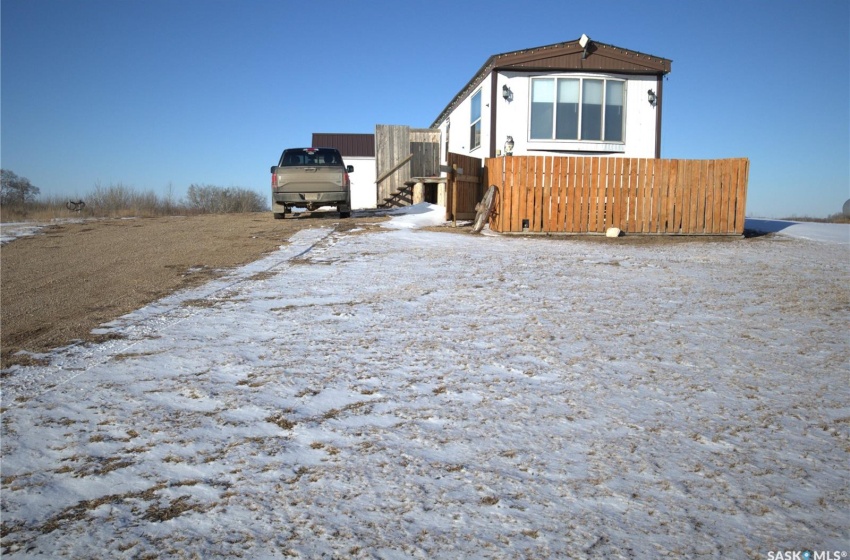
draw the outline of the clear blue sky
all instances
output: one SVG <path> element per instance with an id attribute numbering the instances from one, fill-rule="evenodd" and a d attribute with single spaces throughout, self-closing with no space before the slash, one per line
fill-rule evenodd
<path id="1" fill-rule="evenodd" d="M 83 196 L 96 185 L 118 183 L 163 195 L 170 184 L 178 199 L 192 183 L 243 187 L 268 192 L 268 170 L 284 147 L 309 144 L 313 132 L 373 132 L 375 124 L 404 124 L 426 128 L 490 55 L 576 39 L 583 33 L 599 41 L 674 60 L 665 88 L 662 157 L 687 158 L 749 157 L 751 161 L 748 215 L 774 217 L 794 215 L 824 216 L 839 211 L 850 194 L 850 2 L 844 0 L 783 1 L 538 1 L 307 2 L 243 0 L 2 0 L 2 78 L 0 159 L 2 166 L 30 179 L 46 196 Z"/>

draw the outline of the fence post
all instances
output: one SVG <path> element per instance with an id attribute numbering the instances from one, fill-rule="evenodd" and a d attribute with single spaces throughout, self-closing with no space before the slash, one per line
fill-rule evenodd
<path id="1" fill-rule="evenodd" d="M 456 222 L 457 193 L 457 164 L 452 164 L 452 205 L 452 223 L 453 227 L 457 227 Z"/>

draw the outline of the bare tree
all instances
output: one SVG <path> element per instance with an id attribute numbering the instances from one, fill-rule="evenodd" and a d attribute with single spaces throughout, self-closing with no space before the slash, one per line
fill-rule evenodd
<path id="1" fill-rule="evenodd" d="M 10 170 L 2 169 L 0 172 L 0 204 L 23 204 L 35 201 L 36 196 L 40 193 L 40 189 L 32 184 L 27 178 L 21 177 Z"/>

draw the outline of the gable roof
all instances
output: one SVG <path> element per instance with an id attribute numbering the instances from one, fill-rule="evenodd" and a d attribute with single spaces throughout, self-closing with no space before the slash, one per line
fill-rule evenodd
<path id="1" fill-rule="evenodd" d="M 313 133 L 312 138 L 312 146 L 317 147 L 324 147 L 337 149 L 343 157 L 375 157 L 375 134 L 339 133 Z"/>
<path id="2" fill-rule="evenodd" d="M 490 57 L 467 84 L 458 93 L 440 114 L 430 127 L 434 128 L 493 71 L 523 71 L 527 72 L 552 70 L 569 71 L 594 71 L 640 75 L 665 75 L 671 71 L 671 60 L 591 40 L 587 46 L 587 54 L 578 39 L 571 41 L 494 55 Z"/>

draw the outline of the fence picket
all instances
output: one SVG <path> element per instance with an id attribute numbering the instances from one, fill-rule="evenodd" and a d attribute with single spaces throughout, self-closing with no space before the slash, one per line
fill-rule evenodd
<path id="1" fill-rule="evenodd" d="M 590 233 L 597 231 L 597 221 L 599 213 L 598 209 L 599 199 L 599 176 L 600 172 L 599 168 L 600 162 L 598 157 L 591 157 L 590 166 L 591 166 L 590 175 L 590 181 L 588 195 L 588 220 L 587 231 Z"/>
<path id="2" fill-rule="evenodd" d="M 708 161 L 706 168 L 706 178 L 705 211 L 705 232 L 711 234 L 714 230 L 714 222 L 713 218 L 715 190 L 715 173 L 716 161 Z"/>
<path id="3" fill-rule="evenodd" d="M 695 233 L 705 233 L 705 227 L 704 211 L 705 205 L 705 178 L 706 160 L 701 160 L 697 162 L 696 172 L 696 203 L 694 204 L 695 214 L 693 225 Z"/>
<path id="4" fill-rule="evenodd" d="M 716 233 L 720 231 L 719 221 L 720 201 L 720 195 L 722 179 L 722 161 L 713 161 L 710 171 L 712 179 L 710 185 L 712 191 L 711 198 L 711 205 L 707 208 L 711 214 L 711 233 Z"/>
<path id="5" fill-rule="evenodd" d="M 547 190 L 546 157 L 540 155 L 537 159 L 538 167 L 536 171 L 537 191 L 536 193 L 538 213 L 537 227 L 536 231 L 540 232 L 545 231 L 547 222 Z"/>
<path id="6" fill-rule="evenodd" d="M 603 219 L 601 222 L 599 231 L 604 232 L 610 227 L 615 226 L 619 217 L 616 212 L 617 206 L 616 202 L 621 176 L 620 166 L 623 160 L 622 158 L 601 158 L 609 161 L 601 163 L 601 169 L 605 169 L 606 175 L 603 185 L 605 190 L 604 197 L 600 202 L 600 206 L 604 206 L 602 213 Z"/>
<path id="7" fill-rule="evenodd" d="M 579 191 L 577 186 L 576 179 L 578 172 L 578 161 L 576 157 L 568 157 L 567 183 L 568 193 L 566 212 L 569 226 L 565 226 L 565 231 L 569 231 L 573 232 L 578 231 L 578 221 L 579 211 L 581 203 Z"/>
<path id="8" fill-rule="evenodd" d="M 534 207 L 533 216 L 533 223 L 530 231 L 538 232 L 542 231 L 543 205 L 543 156 L 535 157 L 533 192 Z"/>
<path id="9" fill-rule="evenodd" d="M 587 222 L 586 231 L 590 233 L 596 232 L 597 228 L 599 189 L 599 157 L 591 157 L 589 163 L 590 169 L 588 177 Z"/>
<path id="10" fill-rule="evenodd" d="M 565 214 L 564 231 L 569 232 L 576 231 L 575 223 L 576 209 L 579 203 L 575 188 L 575 170 L 576 162 L 574 157 L 564 158 L 563 178 L 565 189 L 565 206 L 564 210 Z"/>
<path id="11" fill-rule="evenodd" d="M 688 182 L 686 188 L 686 195 L 687 227 L 683 227 L 683 232 L 696 232 L 696 224 L 699 176 L 699 162 L 695 160 L 688 160 Z"/>
<path id="12" fill-rule="evenodd" d="M 673 190 L 670 199 L 670 203 L 672 206 L 670 210 L 670 225 L 667 233 L 679 233 L 681 229 L 682 184 L 681 186 L 682 175 L 680 167 L 681 160 L 674 160 L 671 169 L 671 186 Z"/>
<path id="13" fill-rule="evenodd" d="M 514 188 L 513 169 L 515 158 L 511 157 L 505 157 L 504 180 L 503 186 L 504 196 L 507 201 L 506 206 L 504 210 L 500 208 L 499 212 L 502 216 L 502 229 L 497 231 L 513 232 L 514 215 L 516 212 L 516 189 Z"/>
<path id="14" fill-rule="evenodd" d="M 512 189 L 508 188 L 509 183 L 508 179 L 510 162 L 509 158 L 502 158 L 501 175 L 493 178 L 493 182 L 497 187 L 499 194 L 500 205 L 496 207 L 496 215 L 497 217 L 495 231 L 509 231 L 508 225 L 510 217 L 511 199 Z"/>
<path id="15" fill-rule="evenodd" d="M 678 168 L 678 160 L 670 160 L 668 165 L 667 176 L 668 188 L 666 202 L 666 218 L 663 233 L 672 233 L 676 231 L 675 225 L 676 217 L 675 210 L 677 190 Z"/>
<path id="16" fill-rule="evenodd" d="M 551 231 L 552 223 L 553 202 L 552 193 L 553 188 L 552 183 L 552 170 L 553 160 L 552 156 L 545 156 L 543 159 L 543 197 L 542 195 L 543 207 L 542 226 L 541 231 L 546 232 Z"/>
<path id="17" fill-rule="evenodd" d="M 639 184 L 635 199 L 636 219 L 638 226 L 637 233 L 648 233 L 648 218 L 647 214 L 649 202 L 649 197 L 651 185 L 650 165 L 651 161 L 645 158 L 641 158 L 639 165 L 640 169 L 639 174 Z"/>
<path id="18" fill-rule="evenodd" d="M 635 206 L 632 200 L 636 186 L 637 164 L 637 160 L 631 159 L 625 159 L 623 162 L 623 187 L 621 193 L 622 202 L 620 205 L 620 228 L 626 232 L 633 231 L 635 218 Z"/>
<path id="19" fill-rule="evenodd" d="M 681 186 L 681 207 L 680 232 L 685 232 L 690 231 L 691 215 L 691 195 L 690 190 L 692 175 L 692 168 L 690 160 L 680 160 L 681 178 L 680 184 Z"/>
<path id="20" fill-rule="evenodd" d="M 739 173 L 735 198 L 736 208 L 734 231 L 739 234 L 743 234 L 745 222 L 745 216 L 747 189 L 749 166 L 749 161 L 745 159 L 738 159 L 738 172 Z"/>
<path id="21" fill-rule="evenodd" d="M 535 187 L 534 180 L 535 163 L 536 158 L 532 158 L 528 160 L 524 175 L 526 188 L 526 205 L 528 221 L 527 230 L 529 231 L 533 231 L 534 206 L 534 191 Z"/>
<path id="22" fill-rule="evenodd" d="M 603 158 L 599 157 L 598 172 L 598 184 L 596 205 L 597 219 L 596 232 L 604 232 L 606 220 L 611 216 L 606 216 L 607 210 L 608 170 L 608 165 L 612 163 L 612 158 Z"/>
<path id="23" fill-rule="evenodd" d="M 589 163 L 588 158 L 578 158 L 577 156 L 573 158 L 575 168 L 575 173 L 573 178 L 573 182 L 576 198 L 576 203 L 574 209 L 574 231 L 579 232 L 587 232 L 585 213 L 587 202 L 586 185 L 589 173 L 585 173 L 585 168 Z"/>
<path id="24" fill-rule="evenodd" d="M 670 200 L 671 207 L 670 212 L 670 224 L 667 233 L 679 233 L 681 229 L 682 193 L 682 185 L 681 160 L 674 160 L 671 169 L 671 186 L 673 190 Z"/>
<path id="25" fill-rule="evenodd" d="M 513 223 L 511 225 L 511 231 L 522 231 L 522 220 L 525 214 L 525 203 L 526 199 L 525 190 L 525 179 L 524 175 L 526 162 L 527 160 L 522 157 L 514 157 L 514 183 L 513 187 L 516 194 L 516 200 L 514 203 Z"/>
<path id="26" fill-rule="evenodd" d="M 655 216 L 653 233 L 662 233 L 664 227 L 663 220 L 666 215 L 667 187 L 668 174 L 664 173 L 667 166 L 667 160 L 656 160 L 655 179 L 654 204 Z"/>
<path id="27" fill-rule="evenodd" d="M 564 158 L 558 157 L 552 157 L 552 181 L 553 211 L 552 220 L 550 226 L 550 231 L 557 232 L 563 231 L 563 211 L 564 207 L 563 200 L 563 194 L 561 188 L 561 167 Z"/>
<path id="28" fill-rule="evenodd" d="M 591 233 L 596 231 L 596 226 L 598 213 L 599 179 L 599 157 L 591 157 L 588 164 L 589 172 L 588 172 L 586 224 L 586 232 Z"/>
<path id="29" fill-rule="evenodd" d="M 657 163 L 659 160 L 655 159 L 647 160 L 647 166 L 645 183 L 646 189 L 645 198 L 644 223 L 645 221 L 644 233 L 650 233 L 654 232 L 653 228 L 656 213 L 653 209 L 653 203 L 655 196 L 654 176 Z"/>
<path id="30" fill-rule="evenodd" d="M 729 201 L 727 193 L 731 182 L 731 172 L 728 164 L 724 161 L 722 165 L 723 170 L 722 175 L 720 198 L 719 220 L 720 224 L 720 231 L 724 230 L 728 225 L 728 211 Z"/>
<path id="31" fill-rule="evenodd" d="M 726 188 L 728 199 L 725 209 L 727 217 L 726 222 L 726 229 L 734 229 L 736 211 L 734 198 L 737 191 L 738 173 L 738 166 L 729 164 L 729 186 L 727 190 Z"/>
<path id="32" fill-rule="evenodd" d="M 559 158 L 555 157 L 550 157 L 547 166 L 549 173 L 549 184 L 551 200 L 550 204 L 549 228 L 543 231 L 553 232 L 558 231 L 558 218 L 560 203 L 559 184 L 556 169 L 559 163 Z"/>

